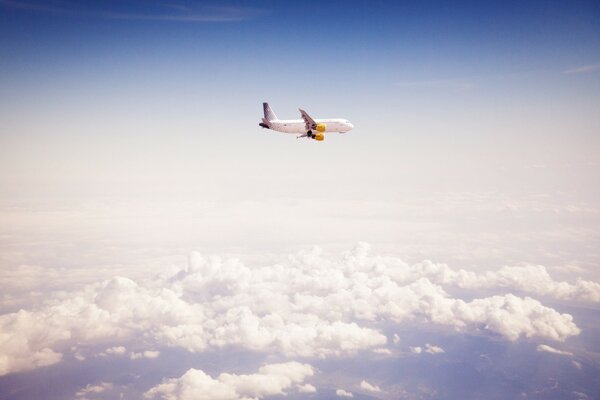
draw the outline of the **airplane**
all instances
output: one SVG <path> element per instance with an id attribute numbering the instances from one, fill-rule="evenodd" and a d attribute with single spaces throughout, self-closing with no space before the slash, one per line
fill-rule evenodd
<path id="1" fill-rule="evenodd" d="M 305 137 L 319 141 L 324 141 L 324 132 L 334 132 L 345 133 L 349 131 L 355 126 L 346 119 L 312 119 L 303 109 L 299 109 L 302 119 L 300 120 L 279 120 L 267 102 L 263 104 L 264 116 L 259 124 L 263 128 L 274 130 L 280 132 L 298 134 L 297 138 Z"/>

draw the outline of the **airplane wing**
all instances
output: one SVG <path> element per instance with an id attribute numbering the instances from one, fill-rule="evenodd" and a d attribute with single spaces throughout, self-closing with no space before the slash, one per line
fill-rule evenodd
<path id="1" fill-rule="evenodd" d="M 303 109 L 299 109 L 300 112 L 303 119 L 305 123 L 305 127 L 307 131 L 315 128 L 317 124 L 316 123 Z"/>

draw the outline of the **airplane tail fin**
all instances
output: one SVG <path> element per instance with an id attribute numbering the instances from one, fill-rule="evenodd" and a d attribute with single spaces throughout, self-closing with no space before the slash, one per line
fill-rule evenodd
<path id="1" fill-rule="evenodd" d="M 268 103 L 264 102 L 263 105 L 264 117 L 267 121 L 271 121 L 276 120 L 278 119 L 276 115 L 270 107 Z"/>

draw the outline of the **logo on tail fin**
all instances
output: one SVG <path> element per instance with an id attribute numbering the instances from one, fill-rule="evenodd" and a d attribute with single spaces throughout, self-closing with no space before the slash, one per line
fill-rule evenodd
<path id="1" fill-rule="evenodd" d="M 270 107 L 268 103 L 265 102 L 264 104 L 263 102 L 264 119 L 268 120 L 266 121 L 270 121 L 277 120 L 278 119 L 274 112 L 273 111 Z"/>

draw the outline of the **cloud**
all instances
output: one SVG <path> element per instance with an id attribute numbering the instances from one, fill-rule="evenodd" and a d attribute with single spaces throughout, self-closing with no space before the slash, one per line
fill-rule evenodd
<path id="1" fill-rule="evenodd" d="M 159 357 L 160 355 L 160 351 L 152 351 L 149 350 L 137 353 L 133 352 L 130 355 L 130 359 L 133 359 L 132 360 L 145 358 L 148 359 L 155 359 Z"/>
<path id="2" fill-rule="evenodd" d="M 443 353 L 445 352 L 443 348 L 428 343 L 424 346 L 426 347 L 417 346 L 409 348 L 412 353 L 419 354 L 423 352 L 430 354 L 438 354 Z"/>
<path id="3" fill-rule="evenodd" d="M 123 346 L 114 346 L 116 347 L 107 348 L 104 352 L 104 353 L 112 355 L 122 355 L 126 353 L 126 348 Z"/>
<path id="4" fill-rule="evenodd" d="M 50 4 L 43 2 L 31 1 L 27 2 L 10 0 L 0 0 L 0 7 L 33 12 L 41 12 L 56 15 L 76 17 L 87 17 L 113 19 L 159 21 L 186 22 L 232 22 L 252 19 L 265 14 L 264 10 L 248 7 L 202 6 L 187 6 L 174 3 L 170 4 L 155 3 L 152 7 L 142 3 L 141 7 L 133 3 L 121 2 L 113 3 L 109 9 L 105 6 L 83 7 L 76 2 L 59 4 L 59 3 Z"/>
<path id="5" fill-rule="evenodd" d="M 195 353 L 213 349 L 242 348 L 253 351 L 290 357 L 333 357 L 350 356 L 362 350 L 384 351 L 388 339 L 379 330 L 382 324 L 402 324 L 406 322 L 429 325 L 434 324 L 457 332 L 484 333 L 513 341 L 523 338 L 538 338 L 561 341 L 580 332 L 571 315 L 558 312 L 535 299 L 508 294 L 476 298 L 468 301 L 448 295 L 442 286 L 512 288 L 516 286 L 535 292 L 547 292 L 568 298 L 590 297 L 596 288 L 592 282 L 578 286 L 552 280 L 543 268 L 504 268 L 497 272 L 480 275 L 461 270 L 455 271 L 444 265 L 425 262 L 410 266 L 398 259 L 371 256 L 369 246 L 363 243 L 338 257 L 324 257 L 318 248 L 292 255 L 283 263 L 250 267 L 236 259 L 224 259 L 192 253 L 186 266 L 141 282 L 119 277 L 88 285 L 78 291 L 49 293 L 44 304 L 34 309 L 0 315 L 0 375 L 58 363 L 66 352 L 84 358 L 87 347 L 112 341 L 114 355 L 120 345 L 141 337 L 146 348 L 179 347 Z M 131 353 L 132 358 L 159 356 L 158 352 Z M 424 351 L 433 354 L 440 348 L 426 344 Z"/>
<path id="6" fill-rule="evenodd" d="M 62 359 L 62 355 L 51 348 L 66 350 L 66 345 L 88 345 L 109 340 L 120 340 L 130 338 L 140 332 L 153 330 L 160 327 L 165 320 L 178 321 L 185 321 L 192 311 L 190 306 L 181 300 L 170 290 L 154 291 L 139 286 L 129 279 L 117 277 L 101 283 L 90 285 L 78 292 L 66 294 L 58 293 L 45 308 L 33 311 L 24 310 L 0 316 L 0 374 L 24 370 L 55 363 Z"/>
<path id="7" fill-rule="evenodd" d="M 392 353 L 392 351 L 390 349 L 386 348 L 377 348 L 373 349 L 373 352 L 377 354 L 386 355 L 391 355 Z"/>
<path id="8" fill-rule="evenodd" d="M 313 385 L 309 384 L 305 384 L 301 385 L 297 385 L 297 390 L 301 393 L 314 393 L 318 390 Z"/>
<path id="9" fill-rule="evenodd" d="M 577 279 L 574 284 L 562 281 L 554 281 L 544 266 L 538 265 L 512 266 L 505 266 L 496 271 L 490 271 L 483 273 L 477 273 L 463 269 L 455 270 L 444 264 L 437 264 L 427 260 L 411 266 L 407 266 L 400 272 L 395 273 L 396 280 L 402 282 L 410 282 L 425 277 L 436 284 L 451 285 L 466 289 L 506 289 L 564 300 L 576 300 L 594 302 L 600 302 L 600 284 L 594 282 Z"/>
<path id="10" fill-rule="evenodd" d="M 269 364 L 260 368 L 257 374 L 241 375 L 222 373 L 215 379 L 206 374 L 202 370 L 190 369 L 181 377 L 166 380 L 162 383 L 150 389 L 145 393 L 144 397 L 149 399 L 160 398 L 172 400 L 236 400 L 260 399 L 266 396 L 285 395 L 287 390 L 303 382 L 307 378 L 313 375 L 314 371 L 310 365 L 296 362 L 289 362 L 278 364 Z"/>
<path id="11" fill-rule="evenodd" d="M 459 320 L 459 324 L 464 323 L 468 325 L 477 324 L 484 324 L 485 329 L 495 332 L 509 340 L 514 341 L 521 337 L 544 337 L 562 342 L 569 336 L 579 335 L 580 331 L 574 323 L 571 314 L 561 314 L 551 308 L 543 306 L 540 302 L 528 297 L 522 298 L 509 294 L 502 296 L 496 296 L 474 300 L 470 303 L 465 303 L 461 300 L 455 301 L 453 305 L 456 309 L 456 316 Z"/>
<path id="12" fill-rule="evenodd" d="M 144 357 L 152 359 L 158 358 L 160 354 L 160 351 L 154 351 L 148 350 L 143 352 Z"/>
<path id="13" fill-rule="evenodd" d="M 555 348 L 548 345 L 542 344 L 541 344 L 536 347 L 537 352 L 547 352 L 562 355 L 569 356 L 573 356 L 573 353 L 566 351 L 559 350 Z"/>
<path id="14" fill-rule="evenodd" d="M 113 385 L 110 383 L 101 382 L 101 383 L 97 385 L 93 385 L 89 384 L 85 387 L 76 392 L 76 397 L 84 397 L 89 394 L 96 394 L 104 392 L 113 388 Z"/>
<path id="15" fill-rule="evenodd" d="M 350 398 L 354 397 L 352 393 L 342 389 L 337 389 L 335 393 L 337 397 L 346 397 Z"/>
<path id="16" fill-rule="evenodd" d="M 577 74 L 593 72 L 599 70 L 600 70 L 600 64 L 588 64 L 590 65 L 586 65 L 570 69 L 563 71 L 564 74 Z"/>
<path id="17" fill-rule="evenodd" d="M 51 365 L 60 362 L 62 359 L 63 355 L 47 347 L 39 346 L 30 346 L 25 342 L 29 339 L 20 340 L 13 332 L 5 333 L 0 331 L 0 375 Z M 11 348 L 11 344 L 16 347 Z"/>
<path id="18" fill-rule="evenodd" d="M 445 352 L 443 348 L 439 347 L 440 346 L 431 345 L 427 343 L 425 347 L 425 352 L 432 354 L 436 354 L 443 353 Z"/>
<path id="19" fill-rule="evenodd" d="M 374 385 L 371 384 L 364 380 L 362 380 L 359 385 L 361 389 L 368 391 L 375 392 L 381 392 L 381 390 L 378 386 Z"/>
<path id="20" fill-rule="evenodd" d="M 433 80 L 411 81 L 404 81 L 396 82 L 395 86 L 399 87 L 408 88 L 421 88 L 444 89 L 451 89 L 466 90 L 475 88 L 477 86 L 475 84 L 466 80 L 458 79 L 443 79 L 441 80 Z"/>
<path id="21" fill-rule="evenodd" d="M 577 400 L 587 400 L 591 397 L 588 394 L 580 391 L 573 391 L 572 394 L 575 395 Z"/>

